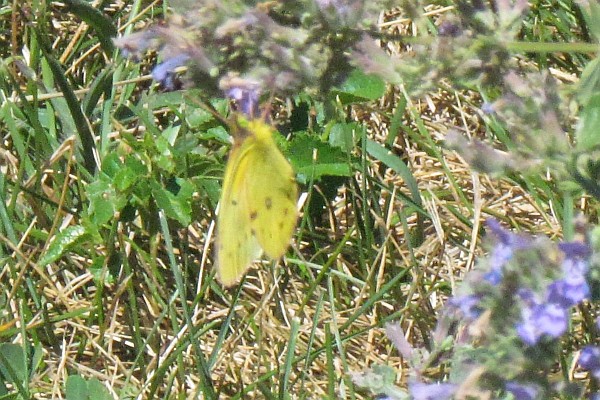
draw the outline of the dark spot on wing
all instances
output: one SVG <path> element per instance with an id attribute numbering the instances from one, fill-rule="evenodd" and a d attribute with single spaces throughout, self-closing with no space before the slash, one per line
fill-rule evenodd
<path id="1" fill-rule="evenodd" d="M 258 214 L 258 212 L 256 211 L 251 211 L 250 215 L 250 219 L 253 220 L 255 220 L 257 218 Z"/>
<path id="2" fill-rule="evenodd" d="M 272 199 L 270 197 L 266 197 L 265 200 L 265 205 L 268 210 L 270 210 L 272 207 Z"/>
<path id="3" fill-rule="evenodd" d="M 288 208 L 284 208 L 283 211 L 283 212 L 286 217 L 289 213 L 289 209 Z"/>
<path id="4" fill-rule="evenodd" d="M 282 230 L 283 230 L 284 224 L 284 223 L 282 220 L 279 224 L 279 229 Z"/>
<path id="5" fill-rule="evenodd" d="M 256 236 L 256 232 L 254 228 L 251 229 L 251 234 L 254 236 Z"/>
<path id="6" fill-rule="evenodd" d="M 238 202 L 236 200 L 232 200 L 231 203 L 233 206 L 237 206 Z"/>

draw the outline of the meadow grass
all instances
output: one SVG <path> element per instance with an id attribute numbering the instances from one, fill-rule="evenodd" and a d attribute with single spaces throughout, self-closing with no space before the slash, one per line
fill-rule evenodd
<path id="1" fill-rule="evenodd" d="M 552 173 L 525 174 L 514 170 L 504 174 L 476 172 L 469 164 L 478 161 L 442 146 L 449 130 L 489 141 L 509 152 L 523 145 L 506 124 L 481 109 L 497 97 L 500 89 L 475 85 L 456 87 L 449 78 L 433 82 L 416 96 L 400 85 L 388 85 L 377 99 L 343 102 L 350 89 L 338 88 L 337 100 L 325 105 L 307 92 L 273 100 L 273 118 L 287 135 L 281 146 L 298 172 L 302 192 L 307 195 L 292 246 L 283 261 L 265 261 L 252 268 L 237 287 L 225 289 L 215 278 L 213 249 L 215 210 L 230 142 L 226 130 L 200 105 L 206 94 L 198 89 L 162 91 L 150 74 L 157 60 L 151 55 L 138 62 L 125 59 L 110 38 L 138 31 L 166 17 L 167 3 L 132 1 L 94 4 L 70 0 L 62 3 L 16 2 L 0 5 L 2 35 L 0 79 L 2 144 L 0 151 L 0 398 L 97 398 L 278 398 L 370 398 L 372 394 L 356 386 L 350 375 L 380 363 L 397 369 L 396 384 L 405 388 L 410 374 L 408 362 L 385 334 L 386 323 L 397 323 L 413 347 L 433 349 L 434 329 L 442 307 L 484 251 L 481 244 L 485 220 L 493 217 L 508 227 L 557 239 L 574 237 L 574 214 L 581 212 L 596 222 L 595 198 L 564 188 Z M 512 48 L 522 74 L 548 69 L 566 93 L 573 88 L 590 59 L 589 47 L 568 47 L 570 41 L 585 45 L 594 41 L 574 2 L 533 1 Z M 383 12 L 381 28 L 406 38 L 407 42 L 381 42 L 393 54 L 413 51 L 408 42 L 456 10 L 452 1 L 427 4 L 421 25 L 399 11 Z M 589 332 L 578 331 L 564 350 L 570 358 Z M 428 379 L 441 380 L 448 374 L 444 366 L 427 371 Z M 209 99 L 225 115 L 227 102 Z M 314 162 L 312 148 L 321 151 Z M 315 161 L 323 172 L 314 174 Z M 570 368 L 557 365 L 556 372 Z M 574 127 L 575 119 L 563 125 Z"/>

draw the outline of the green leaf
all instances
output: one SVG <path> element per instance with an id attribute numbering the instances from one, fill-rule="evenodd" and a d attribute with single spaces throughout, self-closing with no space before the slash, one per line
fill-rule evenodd
<path id="1" fill-rule="evenodd" d="M 318 180 L 323 176 L 351 176 L 351 161 L 348 155 L 343 152 L 339 147 L 334 147 L 327 143 L 323 142 L 316 137 L 305 134 L 297 134 L 291 142 L 288 148 L 288 152 L 290 156 L 290 160 L 297 174 L 298 180 L 302 183 L 306 183 L 312 179 Z"/>
<path id="2" fill-rule="evenodd" d="M 337 123 L 333 125 L 329 133 L 329 142 L 333 147 L 337 147 L 341 149 L 346 153 L 350 153 L 354 149 L 355 145 L 360 138 L 360 135 L 356 132 L 362 131 L 363 127 L 353 122 L 351 123 Z"/>
<path id="3" fill-rule="evenodd" d="M 600 143 L 600 93 L 594 93 L 590 98 L 580 115 L 580 121 L 576 133 L 576 139 L 577 141 L 576 146 L 578 150 L 590 150 L 596 148 Z"/>
<path id="4" fill-rule="evenodd" d="M 586 105 L 597 92 L 600 87 L 600 58 L 596 58 L 587 63 L 582 73 L 578 86 L 578 90 L 577 97 L 582 104 Z"/>
<path id="5" fill-rule="evenodd" d="M 91 400 L 113 400 L 113 398 L 106 387 L 96 378 L 91 378 L 88 383 L 89 397 L 87 397 Z"/>
<path id="6" fill-rule="evenodd" d="M 596 42 L 600 41 L 600 25 L 596 22 L 600 20 L 600 5 L 596 2 L 586 2 L 587 7 L 581 5 L 579 8 L 586 18 L 587 22 L 587 27 L 596 39 Z M 585 11 L 589 10 L 589 14 Z"/>
<path id="7" fill-rule="evenodd" d="M 162 136 L 154 138 L 154 144 L 159 153 L 158 155 L 154 157 L 154 162 L 162 169 L 170 173 L 173 173 L 175 164 L 173 158 L 172 147 L 167 138 Z"/>
<path id="8" fill-rule="evenodd" d="M 65 391 L 66 396 L 66 400 L 113 400 L 112 396 L 105 386 L 96 378 L 91 378 L 88 382 L 82 377 L 78 375 L 70 375 L 67 379 Z"/>
<path id="9" fill-rule="evenodd" d="M 177 221 L 185 226 L 189 225 L 191 222 L 191 206 L 192 196 L 194 192 L 194 187 L 189 181 L 182 179 L 177 179 L 176 182 L 179 187 L 176 194 L 171 191 L 164 188 L 156 181 L 152 181 L 152 193 L 159 207 L 164 210 L 166 216 Z"/>
<path id="10" fill-rule="evenodd" d="M 114 177 L 122 168 L 123 164 L 119 155 L 117 152 L 109 152 L 106 156 L 102 161 L 101 169 L 106 175 L 110 177 Z"/>
<path id="11" fill-rule="evenodd" d="M 339 97 L 342 104 L 361 102 L 378 99 L 385 93 L 385 82 L 379 77 L 375 75 L 369 75 L 360 70 L 356 69 L 351 73 L 346 81 L 336 90 L 332 90 L 332 94 Z"/>
<path id="12" fill-rule="evenodd" d="M 380 161 L 400 175 L 408 187 L 411 193 L 413 202 L 417 205 L 421 206 L 422 202 L 416 179 L 405 163 L 397 156 L 380 144 L 371 139 L 367 139 L 367 150 L 368 154 Z"/>
<path id="13" fill-rule="evenodd" d="M 88 214 L 93 223 L 97 225 L 101 225 L 106 223 L 116 216 L 114 215 L 123 208 L 128 202 L 124 196 L 118 194 L 113 186 L 108 182 L 101 178 L 100 180 L 93 182 L 87 187 L 87 191 L 90 201 L 90 205 L 88 210 Z"/>
<path id="14" fill-rule="evenodd" d="M 66 400 L 83 400 L 87 399 L 88 387 L 87 383 L 84 378 L 78 375 L 72 375 L 67 378 L 66 385 L 65 396 L 66 394 Z"/>
<path id="15" fill-rule="evenodd" d="M 27 375 L 26 355 L 22 346 L 11 343 L 2 343 L 0 346 L 0 375 L 4 377 L 4 380 L 12 383 L 16 385 L 26 381 Z"/>
<path id="16" fill-rule="evenodd" d="M 54 262 L 64 255 L 64 253 L 74 246 L 74 245 L 82 240 L 86 235 L 86 231 L 84 227 L 80 225 L 76 225 L 65 228 L 56 235 L 48 248 L 39 261 L 39 265 L 44 266 Z"/>
<path id="17" fill-rule="evenodd" d="M 125 161 L 125 165 L 114 175 L 113 183 L 116 189 L 120 191 L 125 191 L 133 186 L 136 182 L 140 182 L 140 180 L 145 179 L 148 172 L 147 167 L 139 160 L 132 156 L 128 156 Z"/>

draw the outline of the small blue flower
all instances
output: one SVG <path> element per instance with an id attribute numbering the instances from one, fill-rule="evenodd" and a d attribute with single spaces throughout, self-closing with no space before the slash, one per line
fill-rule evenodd
<path id="1" fill-rule="evenodd" d="M 451 399 L 454 393 L 457 389 L 457 385 L 453 384 L 446 383 L 436 384 L 427 384 L 419 382 L 412 382 L 414 383 L 409 383 L 408 388 L 413 400 L 440 400 Z"/>
<path id="2" fill-rule="evenodd" d="M 584 276 L 579 275 L 568 275 L 563 279 L 558 280 L 549 285 L 548 290 L 548 301 L 559 305 L 564 308 L 569 308 L 578 304 L 590 296 L 590 288 Z"/>
<path id="3" fill-rule="evenodd" d="M 596 346 L 585 346 L 581 351 L 578 363 L 582 368 L 590 372 L 596 379 L 600 379 L 600 348 Z"/>
<path id="4" fill-rule="evenodd" d="M 564 253 L 567 258 L 587 258 L 590 256 L 591 252 L 590 246 L 588 244 L 581 242 L 576 241 L 572 242 L 564 242 L 558 244 L 559 249 Z"/>
<path id="5" fill-rule="evenodd" d="M 525 249 L 531 246 L 531 238 L 524 236 L 515 234 L 503 228 L 498 221 L 494 219 L 490 219 L 486 223 L 487 226 L 493 234 L 497 237 L 498 241 L 492 250 L 489 260 L 490 260 L 490 272 L 486 278 L 490 283 L 495 284 L 499 283 L 498 279 L 502 279 L 502 268 L 506 263 L 512 259 L 515 251 Z"/>
<path id="6" fill-rule="evenodd" d="M 576 305 L 590 296 L 590 288 L 587 282 L 586 275 L 589 268 L 589 263 L 587 259 L 590 253 L 590 248 L 584 243 L 578 242 L 560 243 L 559 247 L 565 254 L 565 258 L 562 264 L 564 278 L 558 280 L 549 285 L 548 290 L 548 301 L 556 303 L 566 308 Z"/>
<path id="7" fill-rule="evenodd" d="M 478 318 L 483 312 L 483 308 L 480 304 L 481 300 L 481 296 L 473 294 L 469 294 L 471 295 L 457 296 L 453 297 L 449 299 L 448 304 L 451 307 L 459 310 L 463 317 L 468 320 L 474 320 Z"/>
<path id="8" fill-rule="evenodd" d="M 517 333 L 523 342 L 531 346 L 537 344 L 541 337 L 546 336 L 553 338 L 557 338 L 564 334 L 568 326 L 568 311 L 557 304 L 551 303 L 539 304 L 532 307 L 526 305 L 522 310 L 522 322 L 518 323 L 516 327 Z"/>
<path id="9" fill-rule="evenodd" d="M 245 115 L 249 117 L 256 117 L 259 112 L 259 97 L 260 93 L 259 90 L 254 89 L 250 89 L 239 87 L 233 87 L 225 91 L 226 96 L 231 99 L 235 100 L 241 112 Z"/>
<path id="10" fill-rule="evenodd" d="M 174 71 L 177 67 L 185 65 L 185 64 L 190 58 L 188 54 L 179 54 L 171 58 L 166 59 L 161 63 L 154 67 L 152 71 L 152 76 L 154 80 L 158 82 L 167 90 L 176 90 L 175 79 L 175 73 Z"/>
<path id="11" fill-rule="evenodd" d="M 532 384 L 523 384 L 511 381 L 506 383 L 505 387 L 506 391 L 511 393 L 514 396 L 515 400 L 533 400 L 537 399 L 540 393 L 540 389 L 539 386 Z"/>

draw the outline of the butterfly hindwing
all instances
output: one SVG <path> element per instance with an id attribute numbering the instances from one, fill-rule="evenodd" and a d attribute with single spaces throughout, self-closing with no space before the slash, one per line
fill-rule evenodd
<path id="1" fill-rule="evenodd" d="M 256 157 L 262 159 L 251 162 L 256 172 L 253 176 L 254 181 L 249 189 L 249 197 L 251 206 L 250 221 L 252 231 L 261 247 L 270 258 L 277 259 L 285 253 L 296 224 L 297 214 L 296 202 L 297 196 L 297 187 L 295 182 L 292 168 L 284 157 L 275 146 L 260 146 L 260 151 L 256 151 Z M 264 170 L 265 166 L 269 169 L 276 171 L 276 173 L 269 173 Z"/>

